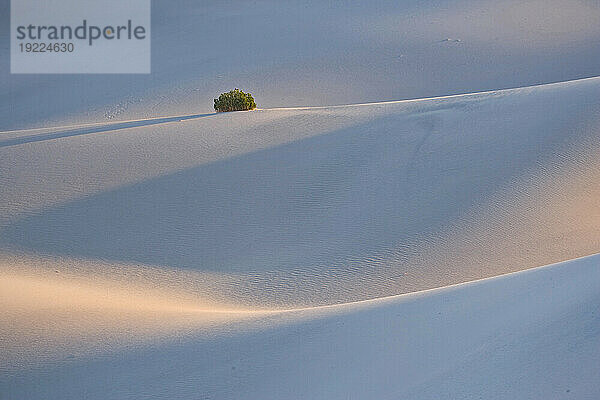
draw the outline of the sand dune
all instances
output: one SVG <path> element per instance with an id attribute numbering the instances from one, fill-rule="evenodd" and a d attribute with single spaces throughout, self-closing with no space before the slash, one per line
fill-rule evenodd
<path id="1" fill-rule="evenodd" d="M 508 399 L 524 397 L 534 399 L 561 398 L 595 399 L 600 392 L 597 361 L 600 356 L 597 308 L 600 285 L 600 259 L 597 255 L 564 263 L 470 283 L 371 301 L 285 312 L 263 317 L 258 324 L 240 322 L 215 335 L 200 331 L 176 341 L 146 343 L 115 354 L 91 358 L 67 358 L 42 368 L 4 371 L 0 378 L 1 391 L 20 398 L 62 399 L 86 397 L 90 399 L 127 398 L 147 395 L 175 399 L 204 398 L 276 399 L 374 397 L 385 399 L 473 398 Z"/>
<path id="2" fill-rule="evenodd" d="M 254 332 L 345 310 L 344 306 L 323 309 L 318 306 L 341 304 L 423 290 L 525 269 L 596 252 L 600 243 L 598 139 L 600 78 L 462 96 L 388 103 L 293 109 L 262 110 L 250 113 L 184 117 L 11 133 L 7 146 L 1 147 L 2 213 L 0 243 L 2 247 L 3 370 L 28 372 L 33 364 L 60 365 L 170 343 L 177 338 L 225 337 L 233 332 Z"/>
<path id="3" fill-rule="evenodd" d="M 172 271 L 180 291 L 203 294 L 219 303 L 266 307 L 314 306 L 380 297 L 452 284 L 565 260 L 597 252 L 600 241 L 600 220 L 596 199 L 600 196 L 599 175 L 600 79 L 592 79 L 470 95 L 412 101 L 325 108 L 261 110 L 249 113 L 215 115 L 114 129 L 64 129 L 57 133 L 24 134 L 7 139 L 11 146 L 0 147 L 3 191 L 0 246 L 5 254 L 42 255 L 70 260 L 64 268 L 84 276 L 89 273 L 78 260 L 104 260 L 110 263 Z M 127 275 L 129 267 L 114 268 L 117 274 Z M 153 280 L 159 285 L 166 285 L 162 276 Z"/>
<path id="4" fill-rule="evenodd" d="M 205 333 L 218 327 L 221 331 L 229 323 L 268 314 L 268 310 L 251 310 L 216 304 L 196 293 L 194 297 L 156 285 L 144 284 L 142 279 L 125 281 L 99 275 L 82 277 L 70 276 L 59 270 L 44 271 L 41 262 L 11 260 L 3 263 L 0 278 L 0 306 L 2 310 L 2 321 L 0 325 L 2 344 L 2 358 L 0 362 L 0 370 L 6 371 L 26 369 L 36 365 L 52 364 L 58 361 L 102 354 L 113 354 L 124 349 L 158 342 L 166 337 Z M 55 264 L 55 268 L 64 268 L 64 264 Z"/>
<path id="5" fill-rule="evenodd" d="M 600 36 L 600 5 L 584 0 L 454 0 L 346 2 L 276 1 L 210 3 L 187 0 L 179 3 L 153 2 L 152 75 L 12 75 L 0 66 L 0 398 L 12 399 L 297 399 L 432 399 L 599 398 L 600 188 Z M 260 108 L 251 112 L 212 114 L 212 97 L 234 86 L 254 93 Z M 0 59 L 8 59 L 8 36 L 0 35 Z M 8 27 L 8 2 L 0 2 L 0 16 Z"/>
<path id="6" fill-rule="evenodd" d="M 0 305 L 3 311 L 1 393 L 28 398 L 126 398 L 144 393 L 171 398 L 189 398 L 199 392 L 206 398 L 312 398 L 379 397 L 430 398 L 479 393 L 488 398 L 547 398 L 561 392 L 592 399 L 598 394 L 596 371 L 598 263 L 598 256 L 491 280 L 411 295 L 364 301 L 501 274 L 596 252 L 599 244 L 598 128 L 600 80 L 596 78 L 551 85 L 439 99 L 329 108 L 271 110 L 121 126 L 10 133 L 9 145 L 0 148 L 2 195 Z"/>

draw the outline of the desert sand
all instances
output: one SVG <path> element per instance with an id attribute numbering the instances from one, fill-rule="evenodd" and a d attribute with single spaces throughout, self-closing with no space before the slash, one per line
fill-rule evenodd
<path id="1" fill-rule="evenodd" d="M 272 399 L 599 398 L 600 326 L 598 319 L 600 276 L 600 135 L 599 6 L 585 1 L 478 2 L 459 0 L 435 2 L 375 2 L 338 6 L 318 2 L 199 5 L 191 2 L 173 7 L 157 4 L 152 12 L 163 16 L 153 24 L 153 73 L 149 76 L 19 76 L 2 69 L 0 117 L 0 397 L 33 399 L 224 398 Z M 260 108 L 251 112 L 212 113 L 212 97 L 233 85 L 253 92 Z M 256 22 L 256 37 L 240 40 L 235 28 L 214 41 L 209 33 L 224 24 L 247 20 Z M 222 64 L 232 53 L 246 56 L 247 68 Z"/>

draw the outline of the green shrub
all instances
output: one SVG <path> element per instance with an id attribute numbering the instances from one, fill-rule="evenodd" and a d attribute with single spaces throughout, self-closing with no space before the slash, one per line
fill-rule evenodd
<path id="1" fill-rule="evenodd" d="M 253 97 L 250 93 L 245 93 L 237 88 L 229 92 L 221 94 L 218 99 L 214 99 L 214 109 L 218 112 L 240 111 L 245 110 L 251 110 L 256 108 L 256 104 Z"/>

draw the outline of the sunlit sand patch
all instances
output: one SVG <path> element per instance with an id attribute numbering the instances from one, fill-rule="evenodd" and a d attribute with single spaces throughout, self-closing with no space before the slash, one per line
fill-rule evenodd
<path id="1" fill-rule="evenodd" d="M 26 271 L 21 264 L 19 272 L 13 266 L 0 270 L 0 307 L 2 314 L 0 333 L 3 354 L 0 368 L 13 368 L 33 363 L 50 362 L 68 358 L 76 358 L 86 354 L 113 352 L 124 347 L 145 345 L 164 338 L 184 336 L 188 333 L 212 329 L 234 322 L 270 314 L 268 310 L 236 308 L 201 299 L 198 295 L 194 299 L 171 290 L 145 284 L 95 276 L 79 277 L 60 273 L 61 264 L 55 264 L 56 270 L 39 268 Z"/>

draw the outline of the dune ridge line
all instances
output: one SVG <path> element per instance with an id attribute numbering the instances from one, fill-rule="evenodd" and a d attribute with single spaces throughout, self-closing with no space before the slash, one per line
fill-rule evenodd
<path id="1" fill-rule="evenodd" d="M 317 106 L 280 107 L 268 108 L 257 108 L 253 111 L 272 111 L 324 109 L 351 107 L 370 106 L 407 103 L 443 99 L 458 98 L 497 93 L 505 93 L 525 89 L 547 87 L 566 84 L 582 82 L 590 80 L 600 79 L 600 76 L 590 76 L 592 77 L 581 78 L 570 80 L 546 83 L 501 89 L 496 89 L 474 92 L 418 98 L 375 102 L 357 103 Z M 109 123 L 103 122 L 96 122 L 80 124 L 48 127 L 42 127 L 1 131 L 0 134 L 24 133 L 44 130 L 71 129 L 91 127 L 101 127 L 105 126 L 108 128 L 113 125 L 149 121 L 149 122 L 162 119 L 170 119 L 160 124 L 179 122 L 176 118 L 183 118 L 186 120 L 190 120 L 198 118 L 193 114 L 180 115 L 158 116 L 147 118 L 113 121 Z M 202 116 L 220 114 L 215 112 L 211 114 L 202 114 Z"/>

